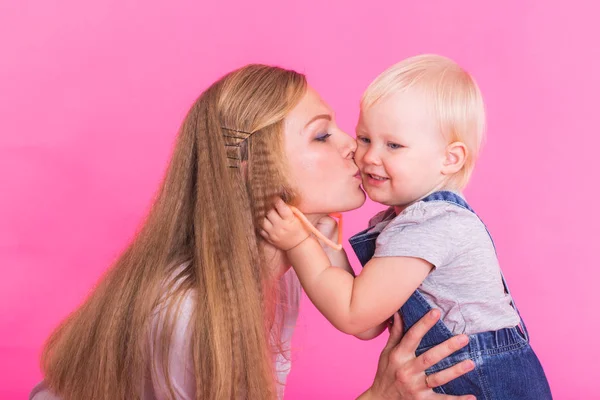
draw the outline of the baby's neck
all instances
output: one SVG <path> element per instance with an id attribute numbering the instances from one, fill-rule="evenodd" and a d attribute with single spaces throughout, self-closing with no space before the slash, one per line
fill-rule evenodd
<path id="1" fill-rule="evenodd" d="M 446 187 L 445 183 L 444 183 L 437 186 L 433 189 L 428 192 L 424 195 L 407 204 L 399 205 L 394 205 L 394 209 L 397 216 L 407 208 L 421 200 L 425 198 L 433 193 L 441 191 L 450 191 L 458 194 L 462 196 L 462 192 Z"/>

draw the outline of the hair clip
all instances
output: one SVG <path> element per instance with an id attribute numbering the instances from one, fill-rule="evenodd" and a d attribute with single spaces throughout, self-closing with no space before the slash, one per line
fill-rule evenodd
<path id="1" fill-rule="evenodd" d="M 224 137 L 237 139 L 244 140 L 246 139 L 246 137 L 242 137 L 229 135 L 223 135 Z"/>
<path id="2" fill-rule="evenodd" d="M 239 140 L 239 142 L 235 143 L 226 143 L 225 146 L 228 147 L 235 147 L 240 148 L 241 144 L 245 142 L 254 132 L 250 132 L 226 127 L 221 125 L 221 129 L 233 132 L 242 133 L 249 136 L 243 137 L 223 134 L 223 136 L 227 138 Z M 240 157 L 235 157 L 227 156 L 227 159 L 232 160 L 240 161 Z M 229 165 L 228 168 L 238 168 L 238 165 Z"/>
<path id="3" fill-rule="evenodd" d="M 245 131 L 231 128 L 226 128 L 228 127 L 221 126 L 222 129 L 234 132 L 243 133 L 247 134 L 248 135 L 252 135 L 252 132 Z"/>

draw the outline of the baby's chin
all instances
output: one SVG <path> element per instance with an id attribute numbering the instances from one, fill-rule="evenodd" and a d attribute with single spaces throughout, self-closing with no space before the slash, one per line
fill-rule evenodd
<path id="1" fill-rule="evenodd" d="M 368 198 L 372 201 L 380 204 L 387 205 L 393 205 L 391 204 L 386 204 L 390 202 L 388 197 L 383 195 L 382 193 L 376 191 L 371 189 L 365 188 L 364 190 Z"/>

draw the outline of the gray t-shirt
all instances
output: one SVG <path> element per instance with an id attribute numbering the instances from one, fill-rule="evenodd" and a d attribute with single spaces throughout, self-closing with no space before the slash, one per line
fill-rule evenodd
<path id="1" fill-rule="evenodd" d="M 511 296 L 505 293 L 499 265 L 492 242 L 483 223 L 473 212 L 456 205 L 443 201 L 420 201 L 408 207 L 396 217 L 393 207 L 384 211 L 372 218 L 369 224 L 372 232 L 380 232 L 376 242 L 375 257 L 388 257 L 399 256 L 420 258 L 432 264 L 434 268 L 418 289 L 433 307 L 440 309 L 442 320 L 453 334 L 471 334 L 517 326 L 521 320 L 511 304 Z"/>

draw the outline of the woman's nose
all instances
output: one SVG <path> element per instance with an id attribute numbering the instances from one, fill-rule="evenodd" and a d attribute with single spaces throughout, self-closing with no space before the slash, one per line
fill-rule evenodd
<path id="1" fill-rule="evenodd" d="M 343 156 L 346 158 L 353 159 L 357 148 L 357 144 L 355 140 L 351 137 L 348 135 L 345 144 L 344 142 L 343 152 Z"/>

